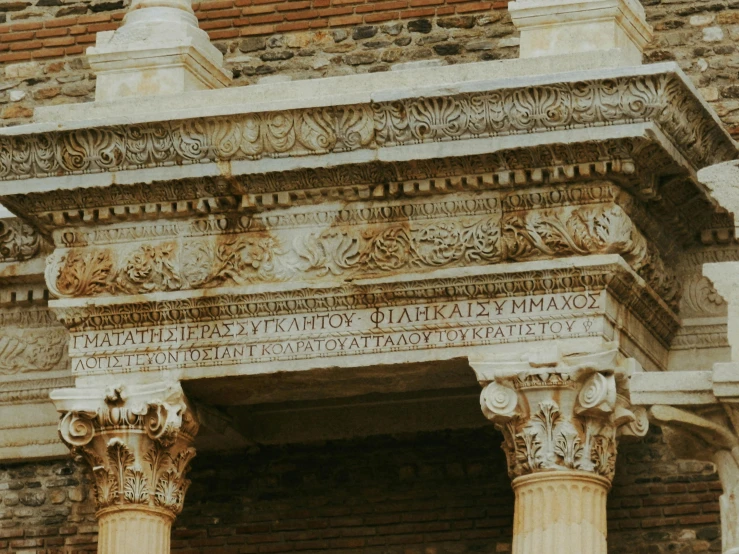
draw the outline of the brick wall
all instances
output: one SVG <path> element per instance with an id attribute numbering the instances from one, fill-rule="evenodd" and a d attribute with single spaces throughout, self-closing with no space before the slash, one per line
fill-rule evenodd
<path id="1" fill-rule="evenodd" d="M 173 551 L 182 554 L 306 553 L 415 554 L 461 554 L 510 552 L 513 499 L 498 435 L 490 426 L 481 430 L 426 434 L 401 438 L 382 437 L 309 445 L 261 448 L 226 456 L 198 455 L 190 475 L 193 483 L 173 533 Z M 711 464 L 674 460 L 657 430 L 653 430 L 646 439 L 620 447 L 616 482 L 609 499 L 610 554 L 686 554 L 721 551 L 717 497 L 721 489 Z M 69 461 L 0 467 L 0 553 L 69 554 L 95 551 L 94 510 L 89 500 L 89 474 Z"/>
<path id="2" fill-rule="evenodd" d="M 396 63 L 440 58 L 445 64 L 517 57 L 518 39 L 502 1 L 442 0 L 222 0 L 204 1 L 196 6 L 201 25 L 209 32 L 217 47 L 225 54 L 227 67 L 235 73 L 234 87 L 252 84 L 269 75 L 283 75 L 299 79 L 388 70 Z M 0 0 L 0 126 L 22 123 L 32 116 L 34 106 L 90 101 L 94 98 L 94 78 L 81 52 L 94 41 L 94 32 L 115 28 L 123 18 L 126 0 Z M 645 56 L 647 62 L 676 60 L 719 114 L 730 131 L 739 136 L 739 58 L 735 47 L 739 37 L 739 0 L 642 0 L 657 34 Z"/>

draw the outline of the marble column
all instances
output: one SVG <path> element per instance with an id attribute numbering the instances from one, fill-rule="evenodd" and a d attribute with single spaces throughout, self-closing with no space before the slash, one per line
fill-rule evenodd
<path id="1" fill-rule="evenodd" d="M 169 554 L 171 525 L 182 509 L 189 482 L 186 477 L 190 460 L 194 457 L 193 439 L 198 429 L 198 423 L 178 383 L 155 383 L 142 385 L 114 386 L 106 389 L 96 388 L 59 389 L 51 392 L 51 398 L 61 415 L 59 430 L 61 438 L 74 454 L 84 459 L 92 468 L 99 526 L 98 549 L 99 554 Z"/>
<path id="2" fill-rule="evenodd" d="M 519 361 L 469 360 L 482 385 L 481 404 L 483 412 L 504 435 L 504 447 L 516 500 L 514 520 L 513 554 L 607 554 L 606 498 L 615 470 L 617 438 L 620 434 L 645 435 L 647 428 L 645 409 L 630 407 L 626 391 L 632 360 L 623 360 L 615 349 L 589 354 L 563 354 L 555 350 L 527 354 Z"/>

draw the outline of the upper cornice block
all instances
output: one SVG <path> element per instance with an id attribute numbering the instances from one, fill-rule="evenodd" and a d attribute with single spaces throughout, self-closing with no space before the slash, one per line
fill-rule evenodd
<path id="1" fill-rule="evenodd" d="M 401 161 L 486 153 L 508 148 L 526 148 L 543 144 L 588 142 L 649 135 L 673 151 L 677 162 L 691 171 L 737 157 L 736 146 L 677 65 L 670 63 L 632 68 L 616 68 L 543 75 L 511 76 L 522 60 L 433 69 L 433 75 L 423 72 L 343 77 L 195 93 L 186 97 L 151 98 L 152 110 L 128 112 L 125 104 L 83 108 L 89 120 L 48 121 L 0 130 L 0 179 L 5 181 L 5 195 L 196 177 L 218 177 L 377 161 Z M 157 108 L 177 105 L 177 111 Z"/>

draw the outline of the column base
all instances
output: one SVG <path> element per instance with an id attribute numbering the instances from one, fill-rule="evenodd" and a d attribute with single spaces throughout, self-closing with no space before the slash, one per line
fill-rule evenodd
<path id="1" fill-rule="evenodd" d="M 515 505 L 513 547 L 513 554 L 607 554 L 606 498 L 610 487 L 609 479 L 585 472 L 565 470 L 537 473 L 516 478 L 512 483 L 515 494 Z"/>
<path id="2" fill-rule="evenodd" d="M 170 543 L 171 527 L 174 517 L 169 511 L 140 505 L 110 506 L 97 512 L 99 526 L 98 543 L 98 554 L 170 554 Z"/>

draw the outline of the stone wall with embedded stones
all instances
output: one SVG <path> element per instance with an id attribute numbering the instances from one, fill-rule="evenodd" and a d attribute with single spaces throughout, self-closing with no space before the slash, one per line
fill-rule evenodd
<path id="1" fill-rule="evenodd" d="M 381 2 L 366 0 L 206 0 L 195 6 L 201 25 L 225 54 L 228 68 L 235 72 L 234 86 L 242 86 L 268 79 L 303 79 L 364 72 L 386 71 L 406 62 L 460 63 L 518 57 L 518 38 L 507 14 L 505 1 L 437 0 L 389 0 Z M 94 41 L 96 32 L 118 28 L 128 0 L 0 0 L 0 126 L 22 123 L 31 117 L 35 106 L 93 100 L 95 82 L 82 53 Z M 642 0 L 657 34 L 646 54 L 646 62 L 674 60 L 687 72 L 733 134 L 739 135 L 739 59 L 736 43 L 739 39 L 739 0 Z"/>
<path id="2" fill-rule="evenodd" d="M 193 464 L 192 483 L 183 512 L 173 530 L 173 551 L 182 554 L 215 554 L 303 552 L 309 553 L 418 554 L 504 553 L 510 551 L 513 499 L 500 446 L 501 436 L 490 427 L 472 431 L 442 432 L 403 437 L 380 437 L 306 445 L 258 448 L 229 455 L 200 455 Z M 720 552 L 718 501 L 720 486 L 711 464 L 673 459 L 657 428 L 641 441 L 620 446 L 616 483 L 609 498 L 609 553 L 616 554 Z M 0 553 L 66 554 L 95 552 L 96 529 L 90 475 L 70 460 L 0 467 Z"/>

